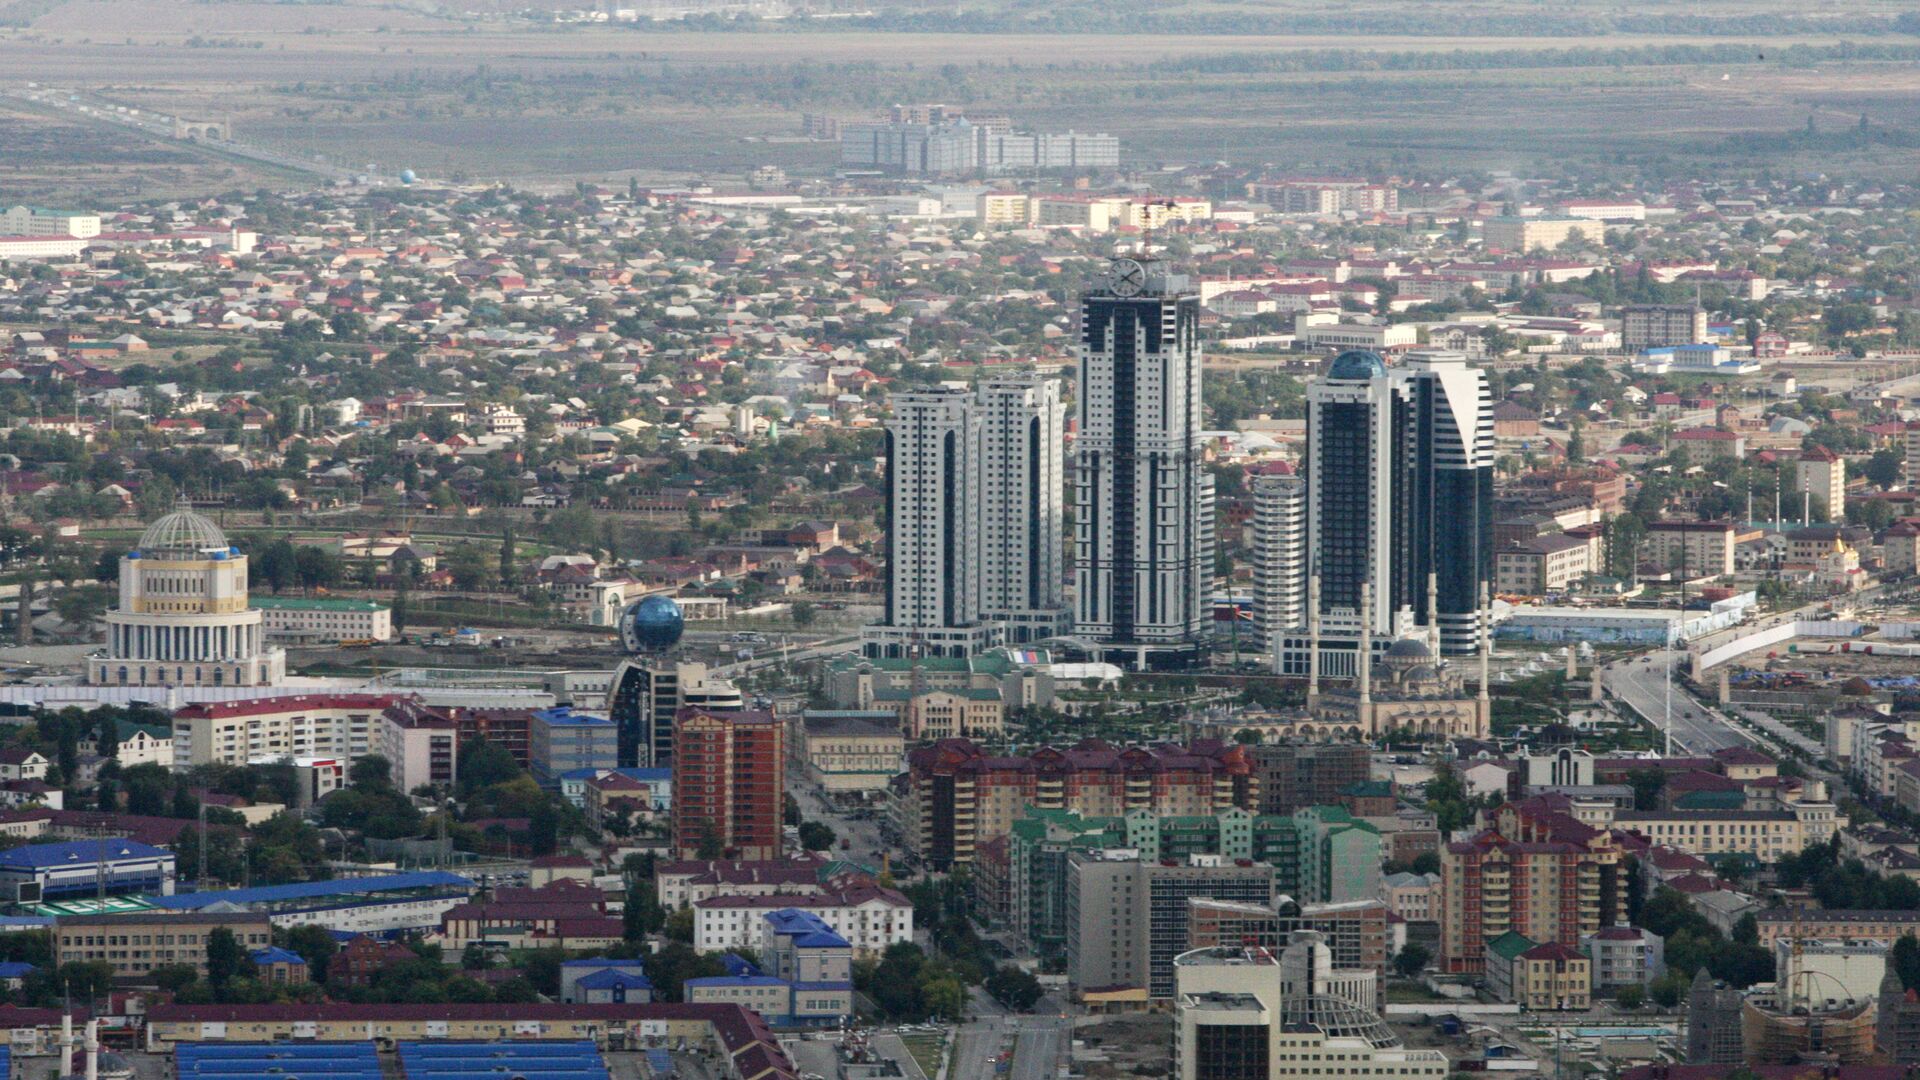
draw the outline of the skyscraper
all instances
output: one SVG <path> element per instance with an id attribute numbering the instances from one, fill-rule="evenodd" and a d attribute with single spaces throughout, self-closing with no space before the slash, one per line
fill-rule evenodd
<path id="1" fill-rule="evenodd" d="M 1058 382 L 1024 373 L 986 378 L 979 384 L 977 400 L 983 423 L 982 514 L 982 614 L 987 621 L 1000 623 L 1009 642 L 1030 642 L 1064 633 L 1070 621 L 1063 590 L 1064 528 L 1063 489 L 1064 411 Z"/>
<path id="2" fill-rule="evenodd" d="M 873 658 L 966 657 L 1007 641 L 1037 641 L 1064 633 L 1069 619 L 1062 588 L 1064 411 L 1057 383 L 1023 374 L 984 379 L 975 393 L 947 387 L 895 393 L 888 425 L 889 553 L 886 617 L 863 632 L 865 654 Z"/>
<path id="3" fill-rule="evenodd" d="M 1270 648 L 1277 648 L 1287 629 L 1304 625 L 1307 577 L 1306 550 L 1306 479 L 1283 466 L 1285 471 L 1254 476 L 1251 486 L 1254 508 L 1254 620 L 1262 641 Z"/>
<path id="4" fill-rule="evenodd" d="M 1081 303 L 1080 424 L 1076 447 L 1075 632 L 1090 642 L 1095 658 L 1139 669 L 1177 669 L 1198 666 L 1205 650 L 1213 547 L 1213 489 L 1201 459 L 1201 357 L 1197 339 L 1200 304 L 1184 277 L 1156 260 L 1115 259 L 1104 284 L 1084 296 Z"/>
<path id="5" fill-rule="evenodd" d="M 1321 674 L 1342 678 L 1357 673 L 1357 646 L 1363 636 L 1384 645 L 1399 637 L 1424 637 L 1441 655 L 1470 656 L 1479 647 L 1481 594 L 1492 580 L 1493 434 L 1490 393 L 1484 371 L 1468 366 L 1459 353 L 1425 349 L 1411 352 L 1391 370 L 1378 354 L 1358 349 L 1341 354 L 1309 389 L 1305 522 L 1309 634 L 1289 633 L 1279 657 L 1283 673 L 1306 675 L 1313 637 L 1322 638 Z"/>
<path id="6" fill-rule="evenodd" d="M 962 389 L 943 387 L 895 393 L 891 400 L 892 416 L 887 425 L 889 536 L 886 603 L 883 621 L 863 629 L 863 652 L 873 658 L 966 657 L 999 643 L 999 627 L 982 619 L 983 444 L 981 419 L 973 395 Z"/>

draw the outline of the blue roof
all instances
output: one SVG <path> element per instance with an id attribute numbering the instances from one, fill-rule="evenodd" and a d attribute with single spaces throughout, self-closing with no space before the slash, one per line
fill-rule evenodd
<path id="1" fill-rule="evenodd" d="M 624 767 L 613 770 L 617 773 L 640 782 L 654 783 L 671 780 L 672 774 L 671 768 L 657 768 Z"/>
<path id="2" fill-rule="evenodd" d="M 760 970 L 756 965 L 737 955 L 729 952 L 722 955 L 720 959 L 724 969 L 730 976 L 751 975 L 760 975 Z"/>
<path id="3" fill-rule="evenodd" d="M 629 968 L 637 970 L 643 968 L 645 962 L 640 959 L 618 959 L 606 957 L 593 957 L 562 961 L 562 967 L 582 967 L 599 969 L 604 968 Z"/>
<path id="4" fill-rule="evenodd" d="M 786 908 L 765 913 L 764 917 L 775 933 L 803 933 L 811 931 L 830 931 L 828 924 L 816 913 L 802 909 Z"/>
<path id="5" fill-rule="evenodd" d="M 442 871 L 423 871 L 409 873 L 185 894 L 149 898 L 157 907 L 175 910 L 195 910 L 219 903 L 243 905 L 305 899 L 363 895 L 380 892 L 430 887 L 474 887 L 474 881 L 463 876 Z"/>
<path id="6" fill-rule="evenodd" d="M 1356 349 L 1342 352 L 1333 360 L 1326 377 L 1330 379 L 1357 380 L 1368 380 L 1386 375 L 1386 364 L 1378 353 L 1368 350 Z"/>
<path id="7" fill-rule="evenodd" d="M 36 970 L 35 965 L 23 962 L 0 962 L 0 979 L 23 978 Z"/>
<path id="8" fill-rule="evenodd" d="M 687 987 L 753 986 L 788 986 L 785 980 L 771 976 L 730 976 L 705 977 L 684 980 Z"/>
<path id="9" fill-rule="evenodd" d="M 50 928 L 54 926 L 56 921 L 53 917 L 45 916 L 0 916 L 0 930 L 18 930 L 27 929 Z"/>
<path id="10" fill-rule="evenodd" d="M 254 951 L 250 955 L 250 959 L 257 965 L 290 964 L 306 965 L 306 961 L 301 955 L 279 947 L 269 947 Z"/>
<path id="11" fill-rule="evenodd" d="M 842 936 L 830 930 L 826 931 L 811 931 L 794 936 L 793 945 L 800 948 L 850 948 L 850 943 Z"/>
<path id="12" fill-rule="evenodd" d="M 23 846 L 0 852 L 0 868 L 18 870 L 35 870 L 61 867 L 90 865 L 99 861 L 103 852 L 109 862 L 125 859 L 142 860 L 160 857 L 172 859 L 172 853 L 128 838 L 102 838 Z"/>
<path id="13" fill-rule="evenodd" d="M 609 718 L 582 713 L 576 713 L 570 707 L 560 706 L 549 709 L 537 710 L 532 713 L 533 718 L 550 726 L 615 726 Z"/>
<path id="14" fill-rule="evenodd" d="M 591 990 L 624 988 L 652 989 L 652 984 L 643 974 L 615 969 L 603 969 L 583 977 L 575 984 L 578 988 Z"/>

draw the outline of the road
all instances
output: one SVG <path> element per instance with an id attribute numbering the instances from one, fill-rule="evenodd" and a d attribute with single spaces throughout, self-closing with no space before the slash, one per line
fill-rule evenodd
<path id="1" fill-rule="evenodd" d="M 1061 1064 L 1065 1062 L 1071 1039 L 1071 1021 L 1055 1015 L 1021 1018 L 1009 1080 L 1054 1080 Z"/>
<path id="2" fill-rule="evenodd" d="M 1619 701 L 1642 715 L 1658 729 L 1666 727 L 1669 667 L 1686 660 L 1686 650 L 1659 650 L 1645 656 L 1618 661 L 1602 667 L 1604 687 Z M 1754 745 L 1757 740 L 1698 703 L 1678 686 L 1671 689 L 1671 729 L 1675 747 L 1688 753 L 1705 755 L 1720 749 Z"/>

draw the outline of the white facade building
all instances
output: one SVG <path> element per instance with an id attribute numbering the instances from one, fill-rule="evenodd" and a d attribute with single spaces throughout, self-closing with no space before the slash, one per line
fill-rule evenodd
<path id="1" fill-rule="evenodd" d="M 0 236 L 31 237 L 89 238 L 99 235 L 103 229 L 99 215 L 76 212 L 54 210 L 18 205 L 0 211 Z"/>
<path id="2" fill-rule="evenodd" d="M 1162 262 L 1115 259 L 1104 284 L 1082 298 L 1075 517 L 1076 634 L 1088 642 L 1094 659 L 1140 670 L 1192 668 L 1200 662 L 1208 634 L 1213 573 L 1214 498 L 1211 478 L 1204 468 L 1200 435 L 1203 425 L 1201 353 L 1198 342 L 1200 303 L 1184 275 L 1172 273 Z"/>
<path id="3" fill-rule="evenodd" d="M 1065 632 L 1070 618 L 1063 591 L 1064 506 L 1063 502 L 1065 418 L 1059 383 L 1026 374 L 986 378 L 978 386 L 978 404 L 983 423 L 982 608 L 985 619 L 1003 624 L 1007 642 L 1033 642 Z"/>
<path id="4" fill-rule="evenodd" d="M 982 566 L 983 449 L 981 420 L 972 395 L 961 389 L 944 387 L 896 393 L 891 402 L 893 415 L 887 424 L 889 533 L 886 606 L 883 621 L 863 629 L 863 649 L 870 658 L 900 658 L 915 656 L 968 657 L 999 643 L 998 627 L 981 618 Z"/>
<path id="5" fill-rule="evenodd" d="M 842 893 L 801 896 L 788 894 L 719 896 L 694 902 L 694 949 L 705 953 L 743 947 L 758 948 L 761 943 L 764 918 L 769 912 L 790 908 L 815 914 L 851 945 L 855 957 L 877 957 L 893 944 L 913 941 L 913 910 L 911 902 L 894 890 L 860 886 Z"/>
<path id="6" fill-rule="evenodd" d="M 285 651 L 266 644 L 262 613 L 248 606 L 248 559 L 231 546 L 214 523 L 183 505 L 149 526 L 136 550 L 120 558 L 120 604 L 106 615 L 109 642 L 105 652 L 88 658 L 88 680 L 98 685 L 135 686 L 271 686 L 284 681 Z"/>
<path id="7" fill-rule="evenodd" d="M 1306 597 L 1306 486 L 1304 477 L 1296 475 L 1266 475 L 1255 477 L 1251 485 L 1254 504 L 1254 619 L 1263 642 L 1276 646 L 1287 629 L 1304 625 Z"/>

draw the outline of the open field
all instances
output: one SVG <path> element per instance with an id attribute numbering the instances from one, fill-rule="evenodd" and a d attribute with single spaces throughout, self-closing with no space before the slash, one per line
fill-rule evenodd
<path id="1" fill-rule="evenodd" d="M 232 121 L 237 137 L 281 152 L 455 179 L 533 183 L 697 175 L 721 181 L 762 163 L 818 174 L 835 166 L 837 146 L 793 141 L 803 111 L 857 116 L 896 101 L 954 101 L 1046 129 L 1106 130 L 1120 135 L 1132 162 L 1145 165 L 1225 159 L 1297 168 L 1387 165 L 1402 171 L 1587 166 L 1690 173 L 1744 167 L 1911 176 L 1920 149 L 1920 36 L 1885 33 L 1849 46 L 1840 34 L 1525 36 L 941 33 L 774 28 L 736 32 L 553 26 L 361 5 L 176 4 L 155 0 L 32 0 L 45 10 L 27 28 L 0 30 L 0 73 L 147 110 Z M 42 126 L 12 107 L 0 112 L 0 146 L 27 148 L 0 161 L 0 198 L 56 199 L 67 190 L 121 196 L 287 183 L 289 176 L 171 141 L 85 126 L 68 116 Z M 1796 5 L 1756 0 L 1688 6 L 1691 13 L 1885 17 L 1905 5 Z M 1819 132 L 1846 132 L 1864 116 L 1886 136 L 1866 146 L 1806 138 L 1809 116 Z M 1574 7 L 1495 3 L 1422 7 L 1484 14 Z M 1260 9 L 1306 11 L 1294 0 Z"/>

